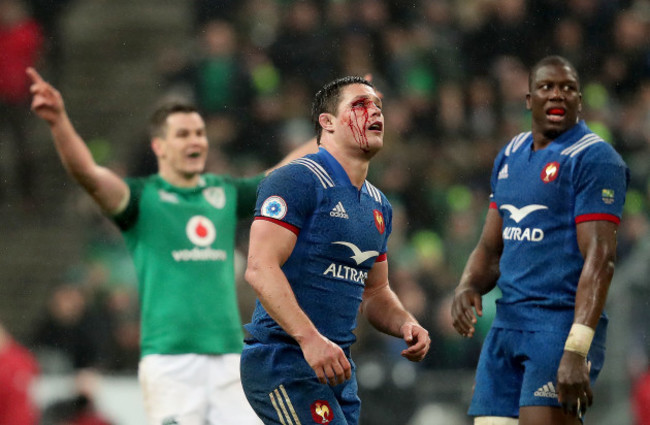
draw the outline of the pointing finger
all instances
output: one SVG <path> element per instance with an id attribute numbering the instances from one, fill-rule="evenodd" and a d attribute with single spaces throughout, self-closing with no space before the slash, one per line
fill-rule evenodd
<path id="1" fill-rule="evenodd" d="M 33 83 L 40 83 L 44 82 L 43 78 L 40 75 L 34 68 L 30 67 L 26 68 L 26 72 L 31 79 L 32 79 Z"/>

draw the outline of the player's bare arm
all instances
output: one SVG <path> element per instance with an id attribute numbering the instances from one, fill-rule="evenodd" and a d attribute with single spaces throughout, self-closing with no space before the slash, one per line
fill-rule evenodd
<path id="1" fill-rule="evenodd" d="M 265 220 L 255 220 L 251 227 L 248 261 L 245 278 L 255 291 L 261 303 L 272 318 L 290 335 L 297 341 L 301 348 L 306 361 L 312 368 L 321 383 L 335 385 L 339 384 L 351 378 L 351 366 L 342 349 L 320 333 L 299 305 L 288 281 L 281 268 L 290 255 L 296 243 L 297 236 L 286 228 Z"/>
<path id="2" fill-rule="evenodd" d="M 67 114 L 62 96 L 55 88 L 48 83 L 32 68 L 28 68 L 26 72 L 30 76 L 32 83 L 30 90 L 32 94 L 32 101 L 31 108 L 35 114 L 48 123 L 54 141 L 55 147 L 68 174 L 88 192 L 102 209 L 110 213 L 116 213 L 123 207 L 128 199 L 129 189 L 125 182 L 116 174 L 110 170 L 97 164 L 82 138 L 78 135 Z"/>
<path id="3" fill-rule="evenodd" d="M 470 256 L 463 271 L 460 282 L 455 291 L 451 311 L 454 327 L 458 333 L 466 337 L 472 337 L 475 332 L 475 325 L 477 321 L 477 315 L 482 317 L 482 296 L 494 288 L 500 274 L 499 267 L 499 262 L 503 247 L 503 242 L 501 232 L 502 220 L 497 210 L 492 208 L 488 211 L 480 239 Z"/>
<path id="4" fill-rule="evenodd" d="M 604 308 L 610 283 L 613 276 L 616 256 L 616 235 L 617 225 L 608 221 L 591 221 L 578 224 L 577 229 L 578 243 L 585 262 L 579 281 L 577 289 L 574 322 L 571 333 L 577 344 L 568 342 L 558 370 L 558 388 L 559 400 L 565 412 L 572 414 L 584 414 L 593 401 L 593 397 L 589 379 L 589 368 L 586 360 L 586 356 L 592 336 Z M 579 334 L 585 333 L 585 338 Z M 583 340 L 588 337 L 588 341 Z"/>
<path id="5" fill-rule="evenodd" d="M 402 351 L 401 355 L 411 361 L 418 362 L 424 359 L 430 347 L 430 339 L 428 331 L 422 327 L 414 317 L 406 310 L 397 296 L 390 287 L 388 279 L 388 268 L 387 261 L 382 261 L 374 264 L 368 274 L 365 285 L 361 307 L 361 312 L 374 327 L 384 333 L 404 339 L 408 347 Z"/>

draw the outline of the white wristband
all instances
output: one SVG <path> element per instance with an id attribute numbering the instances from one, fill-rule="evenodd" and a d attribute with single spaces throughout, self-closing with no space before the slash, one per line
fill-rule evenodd
<path id="1" fill-rule="evenodd" d="M 589 351 L 595 331 L 588 326 L 582 324 L 574 323 L 566 340 L 564 350 L 574 352 L 586 357 Z"/>

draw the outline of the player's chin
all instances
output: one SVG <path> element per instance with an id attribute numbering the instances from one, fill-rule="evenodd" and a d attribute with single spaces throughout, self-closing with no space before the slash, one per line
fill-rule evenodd
<path id="1" fill-rule="evenodd" d="M 191 175 L 202 174 L 205 168 L 205 163 L 203 162 L 197 162 L 197 163 L 189 165 L 185 168 L 186 174 Z"/>
<path id="2" fill-rule="evenodd" d="M 383 146 L 383 142 L 370 142 L 365 152 L 369 157 L 371 157 L 378 153 L 382 148 Z"/>
<path id="3" fill-rule="evenodd" d="M 381 134 L 375 134 L 371 135 L 368 139 L 371 146 L 371 147 L 374 146 L 378 149 L 382 149 L 380 148 L 383 147 L 384 141 L 383 133 Z"/>

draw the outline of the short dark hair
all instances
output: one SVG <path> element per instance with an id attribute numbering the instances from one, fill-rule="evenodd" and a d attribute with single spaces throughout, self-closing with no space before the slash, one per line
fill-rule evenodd
<path id="1" fill-rule="evenodd" d="M 572 71 L 578 82 L 580 82 L 579 75 L 576 69 L 571 62 L 567 59 L 561 56 L 557 55 L 551 55 L 545 57 L 536 63 L 531 69 L 529 75 L 529 90 L 533 90 L 533 81 L 534 75 L 538 69 L 544 66 L 551 65 L 556 65 L 568 67 Z"/>
<path id="2" fill-rule="evenodd" d="M 176 113 L 198 113 L 198 108 L 191 104 L 180 102 L 171 102 L 163 104 L 155 110 L 151 116 L 149 123 L 149 127 L 150 137 L 164 137 L 166 130 L 166 121 L 169 116 Z"/>
<path id="3" fill-rule="evenodd" d="M 322 132 L 322 128 L 319 122 L 319 117 L 321 113 L 327 113 L 336 114 L 336 110 L 339 104 L 341 89 L 347 85 L 356 84 L 366 84 L 374 89 L 374 85 L 362 77 L 356 76 L 345 76 L 332 81 L 324 85 L 315 95 L 312 105 L 311 115 L 316 134 L 317 142 L 320 143 Z"/>

